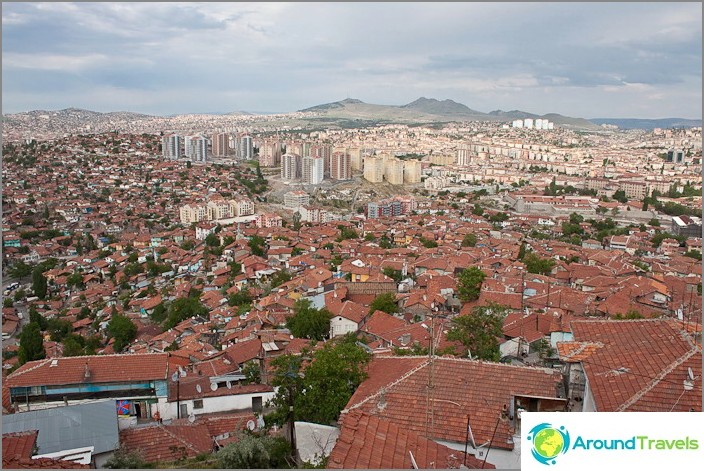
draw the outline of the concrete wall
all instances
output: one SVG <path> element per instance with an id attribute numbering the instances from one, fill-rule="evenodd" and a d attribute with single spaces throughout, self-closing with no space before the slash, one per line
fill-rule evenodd
<path id="1" fill-rule="evenodd" d="M 296 447 L 301 461 L 311 463 L 317 465 L 322 458 L 329 456 L 340 434 L 340 430 L 335 427 L 305 422 L 295 422 L 295 427 Z"/>

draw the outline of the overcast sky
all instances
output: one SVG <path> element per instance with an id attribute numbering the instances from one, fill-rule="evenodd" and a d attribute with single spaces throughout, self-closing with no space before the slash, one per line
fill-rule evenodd
<path id="1" fill-rule="evenodd" d="M 101 111 L 123 110 L 163 115 L 175 113 L 249 111 L 288 112 L 349 97 L 376 104 L 402 105 L 421 97 L 455 100 L 481 112 L 518 109 L 539 114 L 554 112 L 575 117 L 702 118 L 702 3 L 153 3 L 2 3 L 2 113 L 75 107 Z"/>

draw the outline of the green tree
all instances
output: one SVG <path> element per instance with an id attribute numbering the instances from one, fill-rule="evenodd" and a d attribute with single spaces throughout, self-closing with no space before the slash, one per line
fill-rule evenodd
<path id="1" fill-rule="evenodd" d="M 193 317 L 203 317 L 207 318 L 209 312 L 207 307 L 203 305 L 197 297 L 190 297 L 180 298 L 171 303 L 168 310 L 168 316 L 164 328 L 168 329 L 172 328 L 184 320 Z"/>
<path id="2" fill-rule="evenodd" d="M 575 212 L 574 212 L 570 214 L 569 218 L 569 222 L 572 224 L 580 224 L 584 221 L 584 217 L 579 214 Z"/>
<path id="3" fill-rule="evenodd" d="M 9 277 L 13 278 L 17 278 L 21 281 L 26 277 L 32 274 L 32 266 L 27 264 L 21 260 L 19 260 L 12 265 L 8 270 Z"/>
<path id="4" fill-rule="evenodd" d="M 211 247 L 219 247 L 220 245 L 220 240 L 218 236 L 214 233 L 211 233 L 206 236 L 205 241 L 206 246 Z"/>
<path id="5" fill-rule="evenodd" d="M 228 305 L 232 307 L 237 306 L 241 306 L 251 304 L 253 299 L 248 290 L 242 290 L 237 292 L 230 295 L 228 299 Z"/>
<path id="6" fill-rule="evenodd" d="M 127 449 L 123 444 L 110 458 L 105 464 L 105 467 L 109 469 L 143 469 L 147 467 L 147 464 L 140 453 L 136 450 Z"/>
<path id="7" fill-rule="evenodd" d="M 47 356 L 43 344 L 43 338 L 38 324 L 30 322 L 23 329 L 19 338 L 18 363 L 22 365 L 27 362 L 44 359 Z"/>
<path id="8" fill-rule="evenodd" d="M 464 302 L 474 301 L 479 298 L 483 281 L 487 275 L 482 270 L 477 267 L 471 267 L 463 270 L 458 277 L 458 290 L 459 298 Z"/>
<path id="9" fill-rule="evenodd" d="M 340 235 L 337 240 L 339 241 L 351 239 L 356 239 L 358 238 L 358 234 L 354 228 L 347 227 L 341 226 L 337 226 L 340 231 Z"/>
<path id="10" fill-rule="evenodd" d="M 466 347 L 472 358 L 491 361 L 498 361 L 500 357 L 499 345 L 497 339 L 502 336 L 502 328 L 504 319 L 509 309 L 508 307 L 492 303 L 491 305 L 475 307 L 470 314 L 456 317 L 452 322 L 452 326 L 447 335 L 448 340 L 461 342 Z"/>
<path id="11" fill-rule="evenodd" d="M 305 299 L 298 299 L 294 306 L 294 315 L 287 320 L 286 325 L 295 337 L 316 340 L 322 340 L 329 335 L 331 314 L 327 309 L 318 309 L 314 308 L 309 300 Z"/>
<path id="12" fill-rule="evenodd" d="M 46 296 L 47 292 L 47 279 L 43 274 L 40 267 L 38 267 L 33 270 L 32 275 L 32 288 L 36 296 L 43 300 Z"/>
<path id="13" fill-rule="evenodd" d="M 288 270 L 284 269 L 275 273 L 270 280 L 270 284 L 271 288 L 277 287 L 291 280 L 292 276 Z"/>
<path id="14" fill-rule="evenodd" d="M 393 279 L 396 283 L 398 283 L 403 279 L 403 275 L 401 270 L 394 269 L 388 266 L 383 268 L 382 273 L 386 276 Z"/>
<path id="15" fill-rule="evenodd" d="M 248 242 L 248 246 L 250 247 L 252 254 L 257 256 L 264 257 L 265 255 L 265 240 L 260 236 L 254 235 Z"/>
<path id="16" fill-rule="evenodd" d="M 31 305 L 29 309 L 29 319 L 30 323 L 34 323 L 38 325 L 41 331 L 47 330 L 47 319 L 39 313 L 34 305 Z"/>
<path id="17" fill-rule="evenodd" d="M 63 339 L 63 356 L 67 357 L 74 356 L 80 356 L 86 354 L 85 349 L 85 340 L 82 336 L 74 334 L 70 334 Z"/>
<path id="18" fill-rule="evenodd" d="M 274 410 L 264 418 L 267 423 L 282 425 L 291 419 L 307 421 L 328 425 L 337 419 L 356 389 L 366 377 L 366 367 L 372 356 L 358 345 L 353 334 L 349 334 L 341 338 L 328 342 L 309 359 L 305 351 L 300 355 L 282 355 L 271 361 L 273 373 L 272 385 L 278 388 L 276 394 L 269 404 Z M 306 368 L 302 370 L 303 360 L 310 360 Z M 294 416 L 290 415 L 290 405 L 293 405 Z"/>
<path id="19" fill-rule="evenodd" d="M 152 311 L 150 317 L 154 322 L 159 323 L 163 322 L 167 318 L 168 312 L 163 302 L 157 305 Z"/>
<path id="20" fill-rule="evenodd" d="M 475 247 L 477 243 L 477 238 L 475 234 L 469 233 L 471 234 L 466 234 L 463 239 L 461 245 L 463 247 Z"/>
<path id="21" fill-rule="evenodd" d="M 400 309 L 397 303 L 396 304 L 395 294 L 391 292 L 377 295 L 370 305 L 369 313 L 372 313 L 378 310 L 391 314 L 395 313 L 400 312 Z"/>
<path id="22" fill-rule="evenodd" d="M 250 360 L 244 364 L 242 369 L 242 373 L 246 378 L 242 380 L 242 384 L 261 384 L 261 368 L 257 360 Z"/>
<path id="23" fill-rule="evenodd" d="M 47 327 L 46 329 L 50 334 L 51 341 L 60 342 L 68 335 L 73 331 L 73 327 L 71 322 L 68 319 L 52 318 L 47 320 Z"/>
<path id="24" fill-rule="evenodd" d="M 83 276 L 82 274 L 78 272 L 74 272 L 74 273 L 68 276 L 66 282 L 66 284 L 70 287 L 78 287 L 79 289 L 83 289 L 84 287 L 83 280 Z"/>
<path id="25" fill-rule="evenodd" d="M 535 254 L 531 252 L 526 255 L 522 260 L 526 267 L 529 273 L 548 275 L 551 271 L 555 264 L 555 260 L 549 259 L 543 259 L 539 257 Z"/>
<path id="26" fill-rule="evenodd" d="M 261 436 L 250 432 L 240 431 L 237 435 L 237 441 L 226 445 L 215 454 L 220 468 L 229 469 L 266 469 L 289 468 L 294 464 L 286 460 L 291 454 L 290 445 L 286 439 L 265 434 Z"/>
<path id="27" fill-rule="evenodd" d="M 366 378 L 366 366 L 371 358 L 371 354 L 358 345 L 353 335 L 348 335 L 335 342 L 329 342 L 321 349 L 315 352 L 312 363 L 304 370 L 303 391 L 296 397 L 295 406 L 297 416 L 302 420 L 327 425 L 336 420 L 361 382 Z"/>
<path id="28" fill-rule="evenodd" d="M 113 346 L 114 350 L 119 353 L 136 337 L 137 329 L 136 325 L 126 316 L 114 313 L 111 318 L 107 326 L 107 331 L 110 337 L 115 339 Z"/>
<path id="29" fill-rule="evenodd" d="M 438 243 L 434 240 L 426 239 L 424 237 L 420 237 L 419 240 L 422 245 L 426 248 L 434 248 L 438 247 Z"/>
<path id="30" fill-rule="evenodd" d="M 626 195 L 624 190 L 617 190 L 613 195 L 613 199 L 620 202 L 624 204 L 628 202 L 628 199 Z"/>

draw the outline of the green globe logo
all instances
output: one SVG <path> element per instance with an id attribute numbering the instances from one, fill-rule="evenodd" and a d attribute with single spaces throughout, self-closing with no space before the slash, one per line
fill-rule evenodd
<path id="1" fill-rule="evenodd" d="M 555 428 L 550 424 L 546 423 L 542 423 L 533 428 L 529 433 L 527 439 L 533 442 L 531 451 L 534 458 L 542 464 L 548 465 L 557 463 L 555 459 L 558 455 L 566 453 L 569 448 L 570 439 L 569 434 L 564 427 Z"/>

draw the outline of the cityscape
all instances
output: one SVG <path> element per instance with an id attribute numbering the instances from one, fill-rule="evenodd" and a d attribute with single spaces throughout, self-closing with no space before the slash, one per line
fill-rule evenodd
<path id="1" fill-rule="evenodd" d="M 553 412 L 571 416 L 593 412 L 702 412 L 702 232 L 701 3 L 545 4 L 55 3 L 3 4 L 2 239 L 2 468 L 221 469 L 318 468 L 343 469 L 519 469 L 528 451 L 520 446 L 523 437 L 534 435 L 533 455 L 552 460 L 566 443 L 548 449 L 522 422 L 522 412 Z M 534 20 L 533 46 L 524 45 L 517 27 Z"/>

